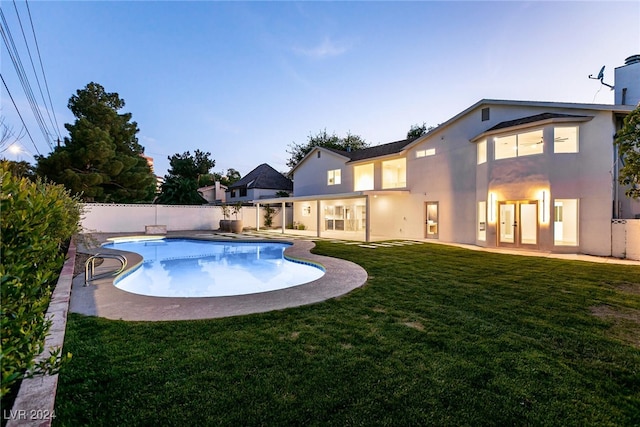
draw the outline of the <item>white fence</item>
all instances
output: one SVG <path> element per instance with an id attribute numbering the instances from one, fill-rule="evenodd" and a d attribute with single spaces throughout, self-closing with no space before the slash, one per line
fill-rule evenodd
<path id="1" fill-rule="evenodd" d="M 224 219 L 221 206 L 180 206 L 145 204 L 84 204 L 84 216 L 81 223 L 84 232 L 144 232 L 146 226 L 163 225 L 167 227 L 167 231 L 202 230 L 217 230 L 219 226 L 219 221 Z M 237 219 L 242 219 L 244 227 L 256 228 L 256 220 L 260 221 L 260 226 L 264 227 L 264 208 L 260 208 L 259 218 L 256 218 L 256 206 L 242 207 L 241 212 L 237 214 Z M 281 226 L 281 208 L 273 216 L 273 226 Z M 236 219 L 235 215 L 231 214 L 230 219 Z"/>
<path id="2" fill-rule="evenodd" d="M 146 226 L 163 225 L 170 231 L 199 230 L 219 230 L 219 223 L 223 218 L 222 208 L 218 206 L 179 206 L 147 204 L 143 205 L 133 204 L 84 204 L 85 213 L 81 224 L 84 232 L 137 232 L 144 233 Z M 611 240 L 612 256 L 640 261 L 640 219 L 612 220 Z M 243 227 L 256 228 L 256 221 L 260 221 L 260 227 L 264 227 L 264 207 L 261 208 L 257 219 L 255 206 L 242 207 L 237 219 L 243 219 Z M 273 215 L 273 226 L 280 227 L 282 223 L 282 213 L 280 208 Z M 292 223 L 292 209 L 287 207 L 287 224 Z M 236 219 L 232 214 L 230 219 Z"/>
<path id="3" fill-rule="evenodd" d="M 625 258 L 635 260 L 640 260 L 640 219 L 627 219 L 623 220 L 612 220 L 612 256 L 620 258 Z"/>

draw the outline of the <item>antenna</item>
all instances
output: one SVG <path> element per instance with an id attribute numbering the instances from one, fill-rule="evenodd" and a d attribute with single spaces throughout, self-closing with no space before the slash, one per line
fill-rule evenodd
<path id="1" fill-rule="evenodd" d="M 601 84 L 608 87 L 612 90 L 614 89 L 614 86 L 608 84 L 603 82 L 604 76 L 605 65 L 604 67 L 603 65 L 599 72 L 597 77 L 593 77 L 593 75 L 591 74 L 587 77 L 590 79 L 600 80 Z"/>

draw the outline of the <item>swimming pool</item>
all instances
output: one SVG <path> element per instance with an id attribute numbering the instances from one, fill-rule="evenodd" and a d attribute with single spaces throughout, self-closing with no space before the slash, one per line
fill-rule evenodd
<path id="1" fill-rule="evenodd" d="M 109 248 L 138 253 L 145 259 L 138 268 L 116 281 L 115 286 L 122 290 L 136 294 L 161 297 L 210 297 L 242 295 L 271 291 L 295 286 L 313 281 L 323 276 L 325 272 L 323 266 L 286 259 L 284 252 L 289 243 L 260 242 L 211 241 L 184 239 L 147 240 L 117 241 L 103 246 Z"/>

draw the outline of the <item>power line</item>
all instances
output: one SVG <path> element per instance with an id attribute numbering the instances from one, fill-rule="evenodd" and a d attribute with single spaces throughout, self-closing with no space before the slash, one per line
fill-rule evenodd
<path id="1" fill-rule="evenodd" d="M 33 139 L 17 106 L 15 102 L 1 73 L 0 74 L 0 79 L 1 79 L 8 94 L 20 118 L 25 130 L 29 137 L 38 155 L 41 155 Z"/>
<path id="2" fill-rule="evenodd" d="M 53 126 L 53 124 L 46 103 L 38 77 L 33 60 L 33 59 L 26 36 L 15 0 L 13 0 L 13 3 L 16 14 L 17 19 L 19 24 L 27 52 L 38 87 L 43 101 L 45 105 L 44 106 L 50 121 Z M 31 96 L 33 100 L 38 113 L 39 119 L 42 123 L 42 126 L 46 132 L 45 139 L 49 144 L 48 136 L 53 136 L 45 122 L 35 96 L 34 95 L 29 83 L 29 89 L 31 92 Z M 25 77 L 27 76 L 23 69 Z M 51 149 L 52 148 L 50 143 L 49 145 Z M 28 77 L 27 82 L 28 84 Z"/>
<path id="3" fill-rule="evenodd" d="M 35 29 L 30 11 L 29 5 L 27 0 L 25 2 L 32 30 L 34 40 L 42 74 L 45 86 L 49 101 L 49 105 L 55 122 L 54 129 L 56 132 L 58 137 L 58 141 L 62 138 L 60 132 L 54 107 L 52 102 L 47 80 L 39 48 L 39 46 L 35 32 Z M 49 111 L 47 108 L 47 113 Z M 41 91 L 42 96 L 42 88 Z M 44 95 L 43 100 L 44 102 Z M 46 106 L 46 100 L 45 103 Z"/>
<path id="4" fill-rule="evenodd" d="M 20 58 L 19 53 L 6 20 L 5 15 L 0 8 L 0 16 L 4 25 L 0 27 L 3 39 L 15 68 L 20 81 L 37 123 L 49 148 L 53 150 L 49 137 L 51 134 L 48 129 L 40 111 L 32 89 Z"/>

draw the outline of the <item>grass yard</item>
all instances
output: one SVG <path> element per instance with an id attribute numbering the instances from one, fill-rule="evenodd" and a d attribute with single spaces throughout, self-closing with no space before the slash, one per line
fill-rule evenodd
<path id="1" fill-rule="evenodd" d="M 73 353 L 73 359 L 61 370 L 54 425 L 74 426 L 301 425 L 495 425 L 640 426 L 640 267 L 585 263 L 487 253 L 431 244 L 371 249 L 319 241 L 313 252 L 353 260 L 364 267 L 370 276 L 367 285 L 337 300 L 282 311 L 216 320 L 171 322 L 122 322 L 70 314 L 65 350 Z"/>

